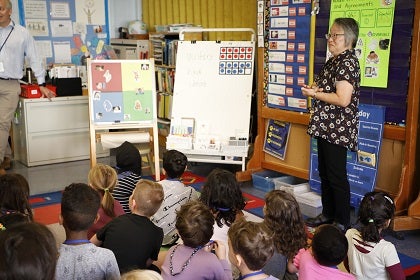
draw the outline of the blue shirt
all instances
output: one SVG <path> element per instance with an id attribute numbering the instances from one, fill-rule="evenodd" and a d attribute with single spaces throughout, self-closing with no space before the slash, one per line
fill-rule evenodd
<path id="1" fill-rule="evenodd" d="M 0 46 L 4 45 L 0 52 L 0 60 L 3 64 L 4 72 L 0 72 L 0 78 L 21 79 L 23 76 L 24 59 L 26 55 L 27 62 L 30 66 L 37 80 L 38 84 L 41 84 L 45 82 L 45 71 L 42 66 L 41 59 L 38 57 L 35 45 L 35 41 L 26 28 L 11 21 L 7 27 L 0 27 Z"/>

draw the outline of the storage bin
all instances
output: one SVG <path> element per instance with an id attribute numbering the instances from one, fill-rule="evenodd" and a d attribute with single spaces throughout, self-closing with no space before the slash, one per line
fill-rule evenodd
<path id="1" fill-rule="evenodd" d="M 275 189 L 278 190 L 282 190 L 292 194 L 297 193 L 302 193 L 309 192 L 310 190 L 308 181 L 304 179 L 299 178 L 292 176 L 283 176 L 285 177 L 275 178 L 273 180 L 275 185 Z"/>
<path id="2" fill-rule="evenodd" d="M 38 85 L 33 84 L 29 84 L 27 85 L 21 85 L 21 91 L 20 96 L 26 98 L 41 98 L 42 96 L 42 94 L 40 90 Z M 48 84 L 48 85 L 45 86 L 56 94 L 56 87 Z"/>
<path id="3" fill-rule="evenodd" d="M 300 208 L 302 214 L 308 217 L 315 217 L 322 213 L 322 205 L 321 196 L 316 193 L 312 192 L 308 192 L 304 193 L 296 193 L 295 196 Z"/>
<path id="4" fill-rule="evenodd" d="M 268 192 L 274 189 L 274 179 L 277 178 L 286 176 L 286 175 L 279 172 L 268 170 L 264 170 L 262 171 L 256 172 L 251 174 L 254 187 L 260 190 Z"/>

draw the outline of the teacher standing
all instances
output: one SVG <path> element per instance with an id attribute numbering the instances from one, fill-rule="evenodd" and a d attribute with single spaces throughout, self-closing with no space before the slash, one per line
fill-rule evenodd
<path id="1" fill-rule="evenodd" d="M 17 24 L 11 19 L 12 9 L 12 5 L 10 0 L 0 0 L 0 175 L 5 174 L 6 170 L 10 168 L 11 158 L 11 149 L 8 140 L 11 123 L 15 110 L 17 106 L 21 90 L 19 81 L 23 76 L 24 59 L 26 58 L 37 79 L 41 92 L 44 97 L 51 98 L 55 94 L 45 87 L 45 71 L 42 67 L 41 60 L 38 56 L 36 51 L 34 39 L 24 27 Z"/>
<path id="2" fill-rule="evenodd" d="M 356 150 L 357 144 L 359 119 L 358 114 L 358 109 L 360 89 L 360 70 L 359 63 L 354 51 L 359 33 L 358 23 L 353 18 L 336 18 L 331 26 L 330 33 L 325 35 L 328 43 L 328 48 L 332 56 L 321 69 L 312 86 L 306 85 L 302 87 L 302 94 L 308 97 L 312 97 L 314 101 L 311 110 L 311 116 L 307 133 L 317 139 L 318 155 L 318 169 L 321 180 L 321 192 L 323 208 L 322 214 L 314 218 L 306 219 L 306 225 L 314 227 L 327 223 L 333 223 L 344 232 L 350 225 L 350 188 L 348 180 L 346 167 L 347 159 L 347 149 Z"/>

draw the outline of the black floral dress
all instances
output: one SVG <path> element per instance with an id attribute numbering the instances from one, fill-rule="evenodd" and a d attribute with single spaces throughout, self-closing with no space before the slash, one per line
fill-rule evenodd
<path id="1" fill-rule="evenodd" d="M 329 93 L 336 92 L 335 85 L 337 81 L 347 81 L 354 86 L 350 104 L 346 107 L 334 105 L 315 99 L 311 111 L 311 117 L 307 133 L 313 137 L 324 139 L 330 143 L 346 147 L 351 150 L 357 150 L 359 117 L 358 114 L 358 109 L 360 90 L 360 68 L 358 60 L 353 50 L 347 50 L 335 57 L 330 58 L 323 66 L 319 74 L 315 79 L 315 83 L 322 89 L 324 93 Z"/>

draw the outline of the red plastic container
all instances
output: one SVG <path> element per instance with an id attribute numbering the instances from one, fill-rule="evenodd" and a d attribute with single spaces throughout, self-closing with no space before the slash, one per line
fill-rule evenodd
<path id="1" fill-rule="evenodd" d="M 31 85 L 21 85 L 21 92 L 20 96 L 26 98 L 38 98 L 42 97 L 42 93 L 40 91 L 39 86 L 34 84 L 29 84 Z M 48 84 L 48 85 L 45 86 L 56 94 L 56 87 Z"/>

